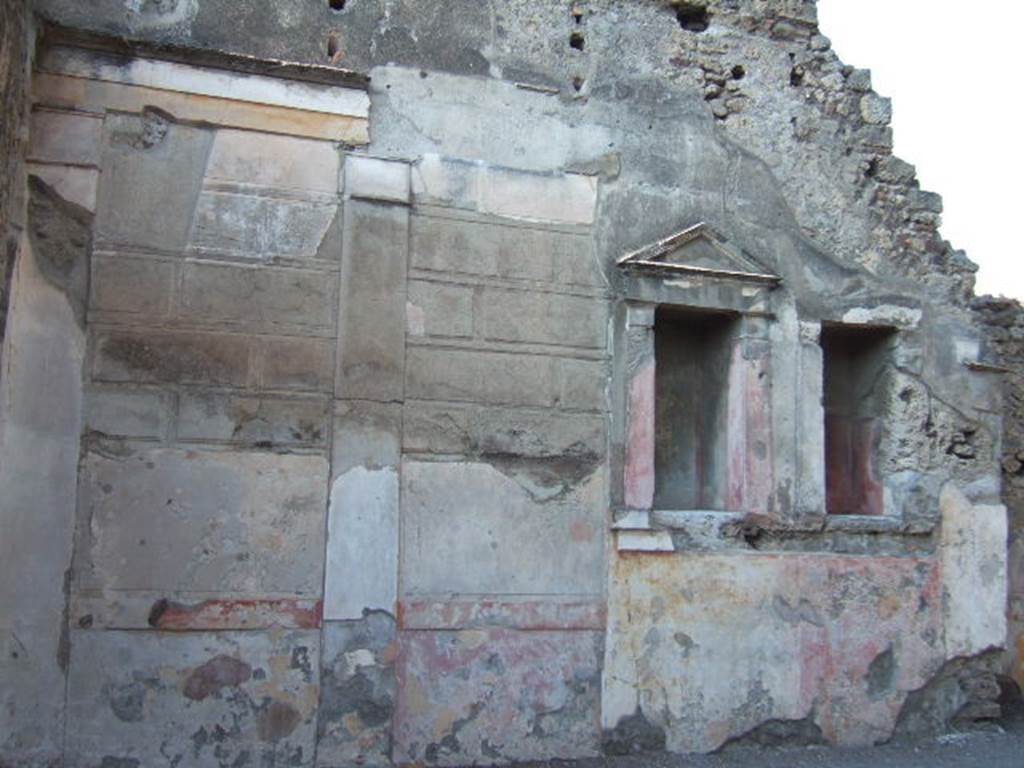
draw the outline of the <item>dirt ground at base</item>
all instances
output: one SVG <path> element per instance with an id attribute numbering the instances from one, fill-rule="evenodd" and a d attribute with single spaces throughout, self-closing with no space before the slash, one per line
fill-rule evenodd
<path id="1" fill-rule="evenodd" d="M 801 747 L 789 748 L 736 747 L 723 754 L 701 755 L 678 755 L 663 753 L 573 761 L 551 761 L 521 765 L 533 768 L 1024 768 L 1024 714 L 988 730 L 949 734 L 917 741 L 858 748 Z"/>

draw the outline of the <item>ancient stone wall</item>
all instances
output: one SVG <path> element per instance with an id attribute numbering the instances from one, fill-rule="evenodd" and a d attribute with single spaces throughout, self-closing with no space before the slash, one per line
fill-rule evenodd
<path id="1" fill-rule="evenodd" d="M 212 0 L 79 4 L 41 0 L 36 7 L 53 20 L 136 39 L 130 42 L 50 28 L 34 72 L 28 192 L 32 225 L 21 246 L 10 347 L 24 351 L 5 388 L 0 424 L 19 425 L 0 449 L 0 488 L 15 490 L 21 504 L 2 511 L 17 533 L 0 563 L 21 624 L 5 637 L 33 637 L 32 665 L 0 667 L 3 690 L 30 691 L 41 703 L 20 713 L 0 759 L 41 766 L 62 750 L 70 766 L 479 764 L 664 750 L 702 752 L 779 737 L 798 743 L 867 744 L 997 715 L 992 653 L 1006 641 L 1006 511 L 999 503 L 1002 396 L 981 329 L 968 310 L 972 268 L 937 237 L 938 199 L 917 189 L 910 167 L 891 157 L 887 103 L 828 50 L 809 2 L 419 2 L 229 3 Z M 835 510 L 828 499 L 836 471 L 850 473 L 872 503 Z M 871 360 L 852 388 L 828 388 L 838 360 Z M 684 492 L 659 500 L 666 466 Z M 704 390 L 674 394 L 700 370 Z M 665 398 L 689 415 L 665 423 Z M 839 440 L 827 417 L 842 415 Z"/>
<path id="2" fill-rule="evenodd" d="M 1019 301 L 986 296 L 974 300 L 973 307 L 986 325 L 994 360 L 1006 368 L 1004 380 L 1006 406 L 1002 439 L 1002 464 L 1003 500 L 1009 511 L 1009 626 L 1008 649 L 1012 660 L 1011 672 L 1019 684 L 1024 685 L 1024 373 L 1021 362 L 1024 358 L 1024 310 Z"/>

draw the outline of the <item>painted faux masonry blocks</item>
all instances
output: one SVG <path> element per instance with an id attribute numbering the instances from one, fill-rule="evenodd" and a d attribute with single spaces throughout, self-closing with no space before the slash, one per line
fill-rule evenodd
<path id="1" fill-rule="evenodd" d="M 673 116 L 674 152 L 689 163 L 671 179 L 628 118 L 596 94 L 585 115 L 547 88 L 392 66 L 377 67 L 368 79 L 340 70 L 218 54 L 215 60 L 70 38 L 39 50 L 26 158 L 28 227 L 21 240 L 4 361 L 0 456 L 4 522 L 20 551 L 4 549 L 0 733 L 0 763 L 90 768 L 496 764 L 646 751 L 707 752 L 770 727 L 814 743 L 861 744 L 884 741 L 926 711 L 942 722 L 995 700 L 965 689 L 919 704 L 959 663 L 989 683 L 989 652 L 1006 643 L 1006 514 L 998 499 L 999 388 L 974 327 L 910 283 L 883 279 L 808 245 L 762 167 L 753 168 L 690 107 Z M 511 137 L 482 131 L 501 117 Z M 544 127 L 535 154 L 519 150 Z M 838 486 L 849 509 L 829 508 Z"/>

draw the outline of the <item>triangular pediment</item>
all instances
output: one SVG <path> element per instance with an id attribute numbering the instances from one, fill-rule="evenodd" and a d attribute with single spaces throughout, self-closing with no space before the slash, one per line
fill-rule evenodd
<path id="1" fill-rule="evenodd" d="M 687 273 L 719 278 L 777 283 L 782 280 L 766 269 L 754 259 L 733 245 L 728 240 L 705 223 L 701 222 L 650 245 L 627 254 L 618 260 L 618 266 L 632 270 L 669 273 Z"/>

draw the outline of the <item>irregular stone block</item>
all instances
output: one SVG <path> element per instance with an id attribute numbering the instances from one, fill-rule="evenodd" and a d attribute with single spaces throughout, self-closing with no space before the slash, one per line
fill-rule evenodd
<path id="1" fill-rule="evenodd" d="M 210 180 L 225 181 L 290 190 L 304 190 L 333 194 L 338 192 L 340 158 L 334 143 L 301 138 L 248 131 L 220 129 L 216 134 L 206 171 L 206 178 Z"/>
<path id="2" fill-rule="evenodd" d="M 202 333 L 112 330 L 96 330 L 92 366 L 92 376 L 95 381 L 126 382 L 158 382 L 202 384 L 232 386 L 245 386 L 249 375 L 250 341 L 247 337 Z"/>
<path id="3" fill-rule="evenodd" d="M 102 163 L 102 179 L 97 206 L 96 232 L 98 239 L 180 254 L 188 241 L 207 158 L 213 139 L 213 130 L 174 124 L 151 112 L 142 116 L 107 113 Z"/>
<path id="4" fill-rule="evenodd" d="M 593 299 L 559 294 L 506 290 L 488 288 L 483 291 L 481 321 L 483 337 L 491 340 L 553 344 L 582 347 L 603 348 L 606 342 L 607 304 L 603 299 Z"/>
<path id="5" fill-rule="evenodd" d="M 27 159 L 52 163 L 85 166 L 99 166 L 103 120 L 100 116 L 79 112 L 68 112 L 39 109 L 32 113 Z"/>
<path id="6" fill-rule="evenodd" d="M 85 432 L 97 432 L 112 436 L 140 439 L 159 439 L 164 435 L 168 419 L 166 397 L 158 391 L 127 391 L 120 389 L 91 389 L 86 392 L 84 411 L 85 421 Z"/>
<path id="7" fill-rule="evenodd" d="M 424 631 L 402 632 L 399 677 L 401 681 L 395 718 L 395 763 L 420 762 L 445 765 L 595 757 L 599 752 L 600 633 L 585 631 L 521 631 L 499 629 L 456 632 Z"/>
<path id="8" fill-rule="evenodd" d="M 408 203 L 410 199 L 410 167 L 408 163 L 349 154 L 344 161 L 344 190 L 346 195 L 356 198 L 370 199 L 402 203 Z"/>
<path id="9" fill-rule="evenodd" d="M 1007 593 L 1007 509 L 1001 505 L 972 505 L 951 482 L 942 489 L 939 502 L 942 516 L 941 535 L 941 552 L 945 598 L 943 602 L 945 625 L 946 653 L 950 657 L 973 655 L 1005 645 L 1007 633 L 1006 605 Z"/>
<path id="10" fill-rule="evenodd" d="M 328 620 L 361 618 L 366 611 L 384 611 L 394 615 L 397 596 L 399 523 L 399 483 L 396 468 L 369 469 L 357 466 L 339 475 L 332 484 L 328 525 L 324 614 Z"/>
<path id="11" fill-rule="evenodd" d="M 321 694 L 318 722 L 317 768 L 341 768 L 352 765 L 371 766 L 390 766 L 393 714 L 397 692 L 395 665 L 398 649 L 394 619 L 386 614 L 375 612 L 358 621 L 329 622 L 324 625 L 321 682 Z"/>
<path id="12" fill-rule="evenodd" d="M 118 312 L 163 317 L 169 313 L 176 266 L 171 262 L 145 258 L 136 258 L 120 255 L 94 254 L 91 260 L 90 303 L 89 310 L 95 312 Z"/>
<path id="13" fill-rule="evenodd" d="M 248 331 L 263 328 L 293 328 L 311 332 L 328 332 L 333 330 L 334 323 L 336 278 L 332 275 L 310 270 L 186 263 L 183 268 L 181 295 L 181 311 L 183 316 L 204 323 L 242 323 Z"/>
<path id="14" fill-rule="evenodd" d="M 323 457 L 165 449 L 154 449 L 109 456 L 90 453 L 82 464 L 80 508 L 87 534 L 79 538 L 77 552 L 79 587 L 86 589 L 141 590 L 162 591 L 168 595 L 194 591 L 240 595 L 319 595 L 321 587 L 327 462 Z"/>
<path id="15" fill-rule="evenodd" d="M 474 312 L 473 307 L 474 291 L 471 287 L 412 280 L 408 286 L 407 316 L 410 334 L 416 336 L 472 337 L 474 332 Z"/>
<path id="16" fill-rule="evenodd" d="M 152 765 L 179 764 L 206 768 L 218 768 L 226 764 L 286 765 L 313 768 L 319 669 L 319 635 L 318 631 L 185 633 L 125 632 L 74 632 L 68 691 L 68 730 L 67 759 L 70 768 L 94 768 L 99 765 Z"/>
<path id="17" fill-rule="evenodd" d="M 217 184 L 207 183 L 204 187 L 195 210 L 194 224 L 187 244 L 191 253 L 221 255 L 254 261 L 266 261 L 283 258 L 310 259 L 315 257 L 336 213 L 337 203 L 329 197 L 322 196 L 314 199 L 289 199 L 236 192 L 234 188 L 222 189 Z"/>
<path id="18" fill-rule="evenodd" d="M 329 340 L 292 337 L 286 338 L 265 338 L 260 340 L 259 382 L 262 388 L 302 391 L 330 392 L 333 386 L 334 353 L 335 343 Z"/>
<path id="19" fill-rule="evenodd" d="M 604 520 L 604 474 L 593 459 L 566 460 L 554 470 L 550 462 L 501 462 L 495 459 L 496 464 L 405 461 L 402 468 L 402 596 L 441 594 L 536 595 L 597 595 L 603 590 Z"/>
<path id="20" fill-rule="evenodd" d="M 407 251 L 409 238 L 409 214 L 407 208 L 352 200 L 345 205 L 344 254 L 342 269 L 335 394 L 342 398 L 393 401 L 402 399 L 405 361 Z"/>
<path id="21" fill-rule="evenodd" d="M 243 397 L 201 393 L 186 392 L 181 394 L 178 413 L 177 435 L 179 440 L 242 443 L 267 448 L 286 446 L 324 447 L 327 439 L 327 402 L 323 399 L 279 399 L 264 397 Z"/>

